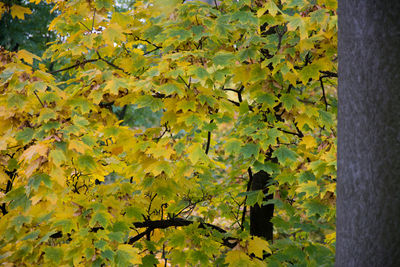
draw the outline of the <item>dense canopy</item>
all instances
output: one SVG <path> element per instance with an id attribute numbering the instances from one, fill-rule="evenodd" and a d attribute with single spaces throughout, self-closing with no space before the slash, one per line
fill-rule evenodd
<path id="1" fill-rule="evenodd" d="M 57 37 L 40 57 L 25 49 L 13 51 L 0 50 L 0 187 L 0 262 L 24 265 L 83 266 L 117 266 L 167 264 L 188 266 L 330 266 L 334 263 L 335 235 L 337 25 L 336 0 L 237 0 L 214 1 L 212 5 L 199 1 L 155 0 L 137 0 L 129 3 L 110 0 L 80 0 L 54 1 L 54 18 L 48 28 Z M 261 207 L 273 204 L 273 241 L 251 230 L 250 207 Z M 0 4 L 0 12 L 21 21 L 33 12 L 22 4 Z M 268 183 L 257 189 L 251 185 L 251 178 L 260 172 L 269 177 Z"/>

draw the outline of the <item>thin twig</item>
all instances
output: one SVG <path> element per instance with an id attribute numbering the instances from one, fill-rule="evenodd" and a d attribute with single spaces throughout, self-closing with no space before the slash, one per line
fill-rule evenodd
<path id="1" fill-rule="evenodd" d="M 43 103 L 37 94 L 35 90 L 34 93 L 36 97 L 42 106 L 43 107 L 45 107 Z"/>
<path id="2" fill-rule="evenodd" d="M 145 42 L 159 49 L 163 47 L 157 45 L 153 43 L 148 40 L 139 38 L 139 37 L 135 36 L 134 39 L 134 40 L 139 41 Z M 132 35 L 132 33 L 126 33 L 124 34 L 131 35 Z"/>
<path id="3" fill-rule="evenodd" d="M 207 142 L 205 152 L 206 156 L 207 155 L 209 151 L 211 139 L 211 133 L 212 132 L 208 131 L 207 136 Z M 213 123 L 214 120 L 212 119 L 210 122 L 210 124 Z"/>
<path id="4" fill-rule="evenodd" d="M 322 77 L 319 78 L 319 79 L 322 90 L 323 95 L 322 98 L 324 102 L 325 106 L 325 111 L 329 110 L 328 109 L 328 103 L 326 98 L 324 85 L 323 82 Z"/>
<path id="5" fill-rule="evenodd" d="M 156 47 L 155 49 L 148 51 L 143 54 L 144 56 L 149 54 L 160 49 L 160 47 Z"/>
<path id="6" fill-rule="evenodd" d="M 74 68 L 79 66 L 83 66 L 88 63 L 93 62 L 95 62 L 99 60 L 100 59 L 88 59 L 90 60 L 85 60 L 81 62 L 79 62 L 71 66 L 57 70 L 50 72 L 48 73 L 53 74 L 60 72 L 66 71 Z"/>
<path id="7" fill-rule="evenodd" d="M 207 136 L 207 141 L 205 153 L 207 155 L 209 151 L 211 139 L 211 133 L 212 132 L 208 131 Z"/>
<path id="8" fill-rule="evenodd" d="M 183 82 L 188 89 L 190 89 L 190 87 L 180 75 L 177 76 L 183 81 Z"/>
<path id="9" fill-rule="evenodd" d="M 80 22 L 79 23 L 84 26 L 87 30 L 91 32 L 91 31 L 84 23 Z"/>
<path id="10" fill-rule="evenodd" d="M 93 32 L 94 28 L 95 19 L 96 9 L 94 9 L 93 17 L 92 22 L 92 28 L 91 32 Z"/>
<path id="11" fill-rule="evenodd" d="M 244 224 L 247 210 L 246 199 L 247 201 L 247 196 L 246 194 L 244 202 L 244 206 L 242 214 L 241 225 L 241 229 L 243 232 L 244 228 Z M 253 179 L 253 175 L 251 169 L 251 167 L 248 168 L 249 179 L 246 190 L 246 192 L 249 192 L 251 187 L 251 184 Z"/>
<path id="12" fill-rule="evenodd" d="M 113 67 L 119 70 L 128 75 L 130 74 L 122 68 L 118 66 L 117 66 L 111 62 L 107 60 L 102 57 L 101 56 L 98 51 L 96 51 L 98 56 L 100 60 Z"/>
<path id="13" fill-rule="evenodd" d="M 217 10 L 219 10 L 217 2 L 217 0 L 214 0 L 214 3 Z"/>

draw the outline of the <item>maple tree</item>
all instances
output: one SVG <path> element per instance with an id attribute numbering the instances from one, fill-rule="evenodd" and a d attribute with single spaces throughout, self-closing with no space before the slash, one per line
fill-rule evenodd
<path id="1" fill-rule="evenodd" d="M 124 10 L 111 0 L 77 1 L 51 1 L 58 13 L 48 28 L 58 36 L 40 58 L 24 49 L 13 53 L 2 48 L 0 55 L 0 161 L 1 204 L 0 234 L 1 263 L 113 266 L 169 264 L 175 265 L 284 266 L 289 265 L 328 266 L 333 264 L 335 240 L 336 114 L 336 65 L 337 51 L 336 0 L 215 1 L 213 5 L 196 1 L 156 0 L 135 1 Z M 252 219 L 248 211 L 274 206 L 272 220 L 273 240 L 251 228 Z M 23 19 L 31 10 L 19 5 L 7 6 L 1 2 L 0 13 L 10 12 L 13 17 Z M 154 118 L 143 124 L 127 118 L 132 109 L 139 116 Z M 256 188 L 251 181 L 256 174 L 268 177 L 268 183 Z M 44 63 L 44 59 L 53 62 L 51 71 Z"/>

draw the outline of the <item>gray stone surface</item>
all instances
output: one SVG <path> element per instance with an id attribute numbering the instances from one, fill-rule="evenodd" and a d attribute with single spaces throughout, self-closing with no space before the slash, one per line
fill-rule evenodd
<path id="1" fill-rule="evenodd" d="M 336 266 L 354 266 L 358 267 L 375 266 L 400 266 L 400 1 L 392 0 L 339 0 L 339 54 L 339 100 L 338 123 L 338 158 Z"/>

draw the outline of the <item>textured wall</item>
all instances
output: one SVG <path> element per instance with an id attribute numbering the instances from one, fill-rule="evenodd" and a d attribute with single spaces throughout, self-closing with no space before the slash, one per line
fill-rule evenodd
<path id="1" fill-rule="evenodd" d="M 336 266 L 382 266 L 400 266 L 400 0 L 339 0 L 339 100 L 338 123 L 338 150 L 337 221 Z"/>

